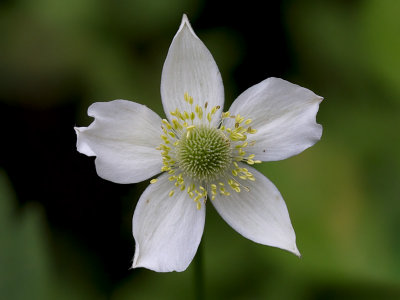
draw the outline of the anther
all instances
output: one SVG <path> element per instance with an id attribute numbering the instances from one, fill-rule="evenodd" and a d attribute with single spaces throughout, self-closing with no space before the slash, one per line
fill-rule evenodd
<path id="1" fill-rule="evenodd" d="M 161 138 L 163 143 L 155 149 L 161 151 L 162 161 L 161 171 L 168 172 L 173 188 L 168 194 L 171 198 L 175 193 L 176 189 L 186 192 L 191 199 L 196 203 L 197 208 L 201 210 L 201 205 L 206 203 L 208 196 L 212 201 L 220 194 L 226 196 L 232 195 L 226 189 L 225 184 L 221 181 L 217 181 L 218 178 L 226 178 L 228 187 L 238 193 L 244 190 L 249 191 L 249 188 L 240 183 L 246 180 L 255 181 L 254 175 L 245 168 L 239 167 L 238 161 L 251 165 L 262 162 L 255 159 L 255 155 L 244 151 L 247 146 L 254 146 L 255 141 L 247 141 L 248 134 L 253 134 L 258 131 L 247 125 L 252 124 L 252 119 L 246 119 L 239 114 L 233 115 L 228 112 L 222 112 L 218 124 L 219 128 L 210 127 L 213 117 L 221 107 L 217 105 L 208 110 L 209 103 L 206 101 L 203 106 L 193 105 L 189 111 L 176 109 L 170 113 L 174 118 L 170 121 L 163 119 L 161 125 L 162 133 Z M 226 118 L 234 119 L 234 126 L 230 129 L 223 124 Z M 193 98 L 186 92 L 183 99 L 192 106 L 193 103 Z M 193 123 L 196 118 L 200 120 L 200 125 Z M 209 124 L 204 124 L 203 115 L 207 120 Z M 158 179 L 151 179 L 150 183 L 155 183 Z"/>

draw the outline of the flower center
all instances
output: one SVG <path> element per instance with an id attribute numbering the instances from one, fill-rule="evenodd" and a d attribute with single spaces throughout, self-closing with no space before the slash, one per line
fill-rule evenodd
<path id="1" fill-rule="evenodd" d="M 172 197 L 177 189 L 187 192 L 188 196 L 196 202 L 197 208 L 201 209 L 201 202 L 205 203 L 209 196 L 213 201 L 217 195 L 230 196 L 232 191 L 238 193 L 244 190 L 249 192 L 249 188 L 244 184 L 246 180 L 254 181 L 255 177 L 248 169 L 240 166 L 237 162 L 244 162 L 250 165 L 262 162 L 254 159 L 255 155 L 247 153 L 247 150 L 256 144 L 254 140 L 249 140 L 248 136 L 258 131 L 251 127 L 252 119 L 246 119 L 239 114 L 232 116 L 229 111 L 218 115 L 219 106 L 209 107 L 207 101 L 204 106 L 193 105 L 193 99 L 185 92 L 184 99 L 190 106 L 189 111 L 181 111 L 177 109 L 171 112 L 171 122 L 163 118 L 161 127 L 163 132 L 161 136 L 163 143 L 156 149 L 161 151 L 163 165 L 161 171 L 166 172 L 170 175 L 168 179 L 174 184 L 168 196 Z M 234 120 L 234 126 L 228 127 L 224 124 L 228 120 Z M 212 120 L 217 115 L 219 122 L 214 128 Z M 149 183 L 156 183 L 158 179 L 152 179 Z"/>
<path id="2" fill-rule="evenodd" d="M 187 176 L 198 181 L 208 183 L 223 175 L 232 162 L 231 154 L 230 141 L 221 130 L 215 128 L 211 128 L 207 126 L 201 126 L 199 127 L 195 127 L 189 134 L 182 137 L 177 147 L 177 163 L 179 167 L 183 172 Z"/>

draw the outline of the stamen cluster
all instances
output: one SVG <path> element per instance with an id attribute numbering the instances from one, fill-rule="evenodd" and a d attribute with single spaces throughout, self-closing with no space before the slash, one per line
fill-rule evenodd
<path id="1" fill-rule="evenodd" d="M 184 99 L 190 105 L 191 109 L 183 112 L 178 109 L 169 113 L 173 117 L 170 123 L 166 118 L 162 120 L 162 137 L 163 142 L 157 149 L 161 151 L 163 162 L 161 170 L 170 174 L 169 180 L 176 186 L 169 192 L 169 196 L 173 196 L 176 188 L 186 192 L 197 203 L 197 208 L 201 209 L 201 199 L 205 203 L 209 194 L 213 201 L 218 193 L 228 197 L 230 193 L 226 186 L 238 193 L 243 189 L 249 191 L 248 187 L 244 186 L 241 181 L 249 180 L 254 181 L 254 176 L 248 169 L 239 167 L 238 162 L 242 161 L 251 165 L 262 161 L 254 160 L 255 154 L 247 154 L 246 148 L 254 146 L 255 141 L 249 141 L 247 136 L 258 132 L 250 126 L 252 119 L 246 119 L 239 114 L 235 115 L 225 112 L 218 116 L 221 120 L 217 126 L 212 125 L 212 121 L 220 107 L 216 105 L 209 110 L 207 101 L 203 107 L 193 104 L 193 98 L 185 92 Z M 224 121 L 228 118 L 235 119 L 235 126 L 232 128 L 224 126 Z M 154 183 L 158 180 L 154 179 L 150 183 Z"/>

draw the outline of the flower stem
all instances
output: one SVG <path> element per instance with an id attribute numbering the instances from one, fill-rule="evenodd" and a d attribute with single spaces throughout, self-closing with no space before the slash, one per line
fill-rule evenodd
<path id="1" fill-rule="evenodd" d="M 201 300 L 205 299 L 204 296 L 204 282 L 203 261 L 203 242 L 201 242 L 198 248 L 197 253 L 194 260 L 194 277 L 195 299 L 197 300 Z"/>

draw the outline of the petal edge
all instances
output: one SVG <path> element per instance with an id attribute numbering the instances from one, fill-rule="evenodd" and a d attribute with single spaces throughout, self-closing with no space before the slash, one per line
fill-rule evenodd
<path id="1" fill-rule="evenodd" d="M 280 193 L 273 183 L 262 174 L 255 169 L 243 163 L 239 163 L 241 168 L 247 168 L 255 177 L 256 181 L 241 181 L 242 184 L 249 188 L 249 192 L 243 190 L 239 193 L 232 191 L 230 196 L 217 195 L 216 199 L 211 201 L 218 212 L 225 221 L 235 230 L 243 236 L 257 243 L 284 249 L 300 257 L 299 251 L 296 245 L 296 237 L 290 219 L 286 205 Z"/>
<path id="2" fill-rule="evenodd" d="M 190 199 L 185 191 L 176 190 L 174 196 L 169 197 L 169 192 L 174 186 L 168 179 L 169 174 L 165 173 L 159 177 L 157 182 L 148 186 L 141 196 L 136 207 L 132 221 L 132 230 L 136 245 L 132 268 L 142 267 L 159 272 L 184 271 L 188 267 L 194 256 L 200 243 L 203 232 L 205 220 L 205 206 L 198 210 L 195 203 Z"/>
<path id="3" fill-rule="evenodd" d="M 321 101 L 324 99 L 307 89 L 279 78 L 269 78 L 245 90 L 234 102 L 229 110 L 233 114 L 239 113 L 247 118 L 253 119 L 252 128 L 257 129 L 257 134 L 251 135 L 251 139 L 256 140 L 256 144 L 251 149 L 252 153 L 256 155 L 256 159 L 264 161 L 273 161 L 285 159 L 298 154 L 315 144 L 321 138 L 322 132 L 322 126 L 316 123 L 316 117 Z M 228 124 L 233 122 L 228 120 Z"/>
<path id="4" fill-rule="evenodd" d="M 216 63 L 210 52 L 207 48 L 194 32 L 185 14 L 183 16 L 182 21 L 178 31 L 174 37 L 170 46 L 168 52 L 163 68 L 161 82 L 161 96 L 164 109 L 167 118 L 171 120 L 170 112 L 179 109 L 181 112 L 186 111 L 190 112 L 194 110 L 191 105 L 184 101 L 185 92 L 193 98 L 193 106 L 196 104 L 203 108 L 206 102 L 210 108 L 217 106 L 223 107 L 224 99 L 224 89 L 221 76 Z M 213 118 L 212 124 L 217 124 L 220 118 Z"/>
<path id="5" fill-rule="evenodd" d="M 116 100 L 108 102 L 98 102 L 91 105 L 88 110 L 88 115 L 96 119 L 87 127 L 83 127 L 75 128 L 77 135 L 77 150 L 82 153 L 89 156 L 96 156 L 95 164 L 98 175 L 104 179 L 117 183 L 133 183 L 142 181 L 161 172 L 162 163 L 160 154 L 156 147 L 162 142 L 160 137 L 161 131 L 160 126 L 161 122 L 161 118 L 155 113 L 144 105 L 124 100 Z"/>

